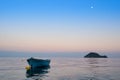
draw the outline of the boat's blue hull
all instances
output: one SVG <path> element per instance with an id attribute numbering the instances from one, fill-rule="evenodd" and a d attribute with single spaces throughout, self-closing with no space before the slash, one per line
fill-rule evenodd
<path id="1" fill-rule="evenodd" d="M 46 59 L 47 60 L 39 59 L 29 58 L 31 59 L 27 59 L 28 64 L 33 68 L 39 67 L 43 67 L 51 65 L 50 64 L 50 60 Z"/>

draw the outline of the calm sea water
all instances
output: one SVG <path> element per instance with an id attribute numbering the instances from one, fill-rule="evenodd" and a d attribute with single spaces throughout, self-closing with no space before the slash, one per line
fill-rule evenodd
<path id="1" fill-rule="evenodd" d="M 51 64 L 50 68 L 49 68 L 38 70 L 36 74 L 34 75 L 29 75 L 29 71 L 26 71 L 25 67 L 29 65 L 27 64 L 26 59 L 28 58 L 0 58 L 0 80 L 120 80 L 120 59 L 116 58 L 108 58 L 104 59 L 94 58 L 89 59 L 85 58 L 51 58 Z"/>

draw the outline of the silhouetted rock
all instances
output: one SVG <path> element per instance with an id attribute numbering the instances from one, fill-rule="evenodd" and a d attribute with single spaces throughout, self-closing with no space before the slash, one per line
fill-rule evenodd
<path id="1" fill-rule="evenodd" d="M 85 56 L 83 57 L 86 58 L 107 58 L 107 56 L 103 55 L 105 56 L 102 56 L 95 52 L 91 52 L 89 53 Z"/>

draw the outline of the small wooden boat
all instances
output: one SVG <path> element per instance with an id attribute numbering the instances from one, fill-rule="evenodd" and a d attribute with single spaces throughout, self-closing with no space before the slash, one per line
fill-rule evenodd
<path id="1" fill-rule="evenodd" d="M 30 57 L 32 58 L 27 59 L 28 64 L 32 67 L 31 68 L 44 67 L 51 65 L 50 64 L 50 60 L 48 59 L 43 60 L 45 59 L 37 59 Z"/>

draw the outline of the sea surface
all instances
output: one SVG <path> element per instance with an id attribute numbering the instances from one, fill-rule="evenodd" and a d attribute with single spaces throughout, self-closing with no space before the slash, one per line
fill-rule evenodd
<path id="1" fill-rule="evenodd" d="M 0 80 L 120 80 L 120 59 L 118 58 L 51 58 L 51 63 L 49 68 L 42 69 L 36 70 L 38 71 L 34 74 L 33 75 L 31 71 L 28 71 L 24 68 L 28 65 L 26 61 L 27 58 L 7 58 L 3 57 L 5 58 L 0 58 Z"/>

